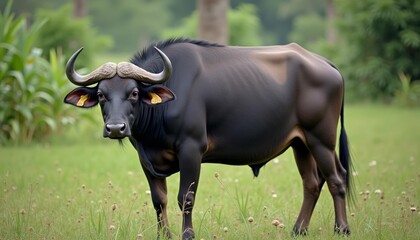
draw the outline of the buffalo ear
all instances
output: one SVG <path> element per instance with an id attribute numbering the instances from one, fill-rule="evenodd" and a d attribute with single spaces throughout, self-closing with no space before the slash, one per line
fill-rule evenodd
<path id="1" fill-rule="evenodd" d="M 174 93 L 169 89 L 163 86 L 162 86 L 154 85 L 156 86 L 151 86 L 145 89 L 146 93 L 142 100 L 145 103 L 149 105 L 155 105 L 164 103 L 170 101 L 174 100 L 176 97 Z"/>
<path id="2" fill-rule="evenodd" d="M 64 100 L 65 103 L 70 104 L 77 107 L 85 108 L 89 108 L 94 106 L 98 104 L 97 89 L 97 87 L 90 88 L 88 87 L 78 87 L 67 94 Z"/>

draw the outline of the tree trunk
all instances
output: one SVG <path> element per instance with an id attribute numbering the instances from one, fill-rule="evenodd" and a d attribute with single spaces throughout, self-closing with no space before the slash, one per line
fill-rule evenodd
<path id="1" fill-rule="evenodd" d="M 81 18 L 86 16 L 87 12 L 87 3 L 86 5 L 87 0 L 73 0 L 73 16 L 76 18 Z"/>
<path id="2" fill-rule="evenodd" d="M 337 34 L 334 22 L 336 18 L 336 9 L 334 5 L 334 0 L 327 0 L 326 4 L 327 10 L 326 8 L 327 22 L 327 31 L 326 35 L 327 41 L 328 43 L 333 44 L 336 42 L 337 38 Z"/>
<path id="3" fill-rule="evenodd" d="M 198 38 L 201 39 L 221 44 L 228 44 L 228 25 L 227 16 L 229 4 L 229 0 L 197 0 L 199 20 L 198 28 Z"/>

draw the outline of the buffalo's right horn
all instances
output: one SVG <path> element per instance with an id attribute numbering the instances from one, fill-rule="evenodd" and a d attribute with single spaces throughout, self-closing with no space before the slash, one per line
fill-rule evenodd
<path id="1" fill-rule="evenodd" d="M 120 77 L 125 78 L 131 78 L 138 81 L 153 84 L 159 84 L 164 82 L 169 79 L 172 72 L 172 66 L 171 62 L 167 56 L 159 49 L 156 46 L 155 49 L 163 60 L 163 70 L 159 73 L 155 73 L 149 72 L 138 66 L 132 63 L 126 62 L 122 62 L 118 63 L 117 69 L 117 73 Z"/>
<path id="2" fill-rule="evenodd" d="M 98 82 L 101 80 L 111 78 L 115 76 L 117 71 L 117 64 L 115 63 L 109 62 L 102 65 L 95 70 L 90 73 L 86 75 L 79 75 L 74 69 L 74 64 L 77 57 L 84 48 L 81 48 L 73 54 L 68 61 L 66 67 L 66 74 L 69 80 L 74 84 L 80 86 L 87 86 Z"/>

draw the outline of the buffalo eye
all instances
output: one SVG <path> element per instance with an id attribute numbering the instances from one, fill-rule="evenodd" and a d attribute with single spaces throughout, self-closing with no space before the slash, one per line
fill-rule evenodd
<path id="1" fill-rule="evenodd" d="M 97 92 L 98 100 L 100 101 L 104 101 L 105 99 L 105 97 L 103 93 L 99 91 Z"/>
<path id="2" fill-rule="evenodd" d="M 133 90 L 130 95 L 129 98 L 131 100 L 138 100 L 139 95 L 139 91 L 137 90 Z"/>

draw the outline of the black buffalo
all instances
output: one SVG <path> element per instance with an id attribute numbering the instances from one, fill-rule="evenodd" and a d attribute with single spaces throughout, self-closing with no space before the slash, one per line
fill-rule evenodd
<path id="1" fill-rule="evenodd" d="M 199 180 L 201 163 L 218 163 L 234 165 L 249 165 L 256 177 L 261 167 L 290 147 L 293 149 L 297 166 L 303 182 L 304 196 L 300 213 L 294 226 L 294 234 L 306 234 L 310 219 L 324 182 L 326 182 L 333 199 L 335 214 L 335 231 L 344 234 L 350 234 L 346 214 L 346 195 L 349 189 L 349 176 L 350 161 L 343 118 L 344 104 L 344 84 L 342 76 L 335 66 L 326 59 L 308 51 L 296 44 L 281 46 L 253 47 L 232 47 L 185 39 L 176 39 L 159 43 L 146 49 L 134 56 L 130 62 L 106 63 L 88 75 L 80 75 L 74 71 L 74 63 L 81 50 L 77 51 L 70 59 L 67 65 L 67 76 L 72 83 L 80 86 L 69 93 L 65 98 L 65 102 L 85 109 L 100 104 L 104 121 L 104 137 L 116 139 L 128 138 L 138 153 L 141 165 L 149 182 L 153 204 L 157 212 L 158 228 L 168 237 L 172 236 L 168 228 L 167 207 L 167 192 L 166 177 L 180 171 L 178 202 L 183 214 L 182 239 L 194 238 L 192 212 Z M 335 153 L 338 120 L 341 119 L 340 146 L 340 157 Z M 96 83 L 94 87 L 86 87 Z"/>

